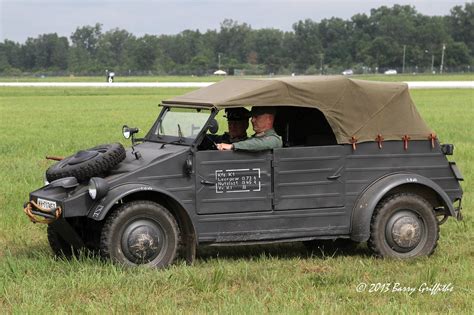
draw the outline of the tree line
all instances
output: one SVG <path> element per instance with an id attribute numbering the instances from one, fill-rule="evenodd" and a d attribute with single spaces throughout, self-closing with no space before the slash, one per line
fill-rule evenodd
<path id="1" fill-rule="evenodd" d="M 445 67 L 469 71 L 474 59 L 474 3 L 467 3 L 463 6 L 454 6 L 447 16 L 427 16 L 416 11 L 415 7 L 404 5 L 384 6 L 371 10 L 369 14 L 357 14 L 346 20 L 335 17 L 318 22 L 308 19 L 294 23 L 290 32 L 271 28 L 252 29 L 250 25 L 227 19 L 222 22 L 219 30 L 209 30 L 203 33 L 198 30 L 186 30 L 176 35 L 145 35 L 139 38 L 125 30 L 116 28 L 104 32 L 101 24 L 78 27 L 69 38 L 52 33 L 28 39 L 23 43 L 6 40 L 0 44 L 0 73 L 9 74 L 52 72 L 78 75 L 103 74 L 106 68 L 120 74 L 183 74 L 206 75 L 219 68 L 232 72 L 242 71 L 246 74 L 337 73 L 344 69 L 351 68 L 361 72 L 380 72 L 389 68 L 399 69 L 403 66 L 420 71 L 431 71 L 439 68 L 442 58 Z"/>

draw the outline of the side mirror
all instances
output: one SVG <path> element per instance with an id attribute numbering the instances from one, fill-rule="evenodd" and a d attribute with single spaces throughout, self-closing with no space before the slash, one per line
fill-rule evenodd
<path id="1" fill-rule="evenodd" d="M 184 166 L 186 174 L 190 175 L 191 173 L 192 175 L 193 167 L 193 163 L 192 156 L 188 156 L 188 157 L 185 162 L 185 166 Z"/>
<path id="2" fill-rule="evenodd" d="M 213 118 L 210 122 L 209 125 L 208 130 L 209 130 L 211 134 L 216 134 L 218 132 L 219 128 L 219 126 L 217 120 Z"/>
<path id="3" fill-rule="evenodd" d="M 134 134 L 139 132 L 139 129 L 137 128 L 133 128 L 129 127 L 126 125 L 125 124 L 122 128 L 122 133 L 125 139 L 128 139 L 134 135 Z"/>

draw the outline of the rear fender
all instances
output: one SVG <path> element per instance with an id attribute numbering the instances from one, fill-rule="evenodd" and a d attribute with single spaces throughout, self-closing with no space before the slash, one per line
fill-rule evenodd
<path id="1" fill-rule="evenodd" d="M 352 225 L 351 239 L 358 242 L 362 242 L 367 241 L 370 235 L 370 225 L 372 216 L 375 209 L 380 200 L 386 196 L 392 189 L 402 185 L 418 185 L 426 187 L 432 190 L 443 202 L 448 209 L 451 216 L 456 217 L 455 209 L 449 197 L 437 183 L 423 176 L 417 174 L 403 173 L 393 174 L 379 179 L 370 185 L 361 195 L 356 202 L 352 212 Z"/>

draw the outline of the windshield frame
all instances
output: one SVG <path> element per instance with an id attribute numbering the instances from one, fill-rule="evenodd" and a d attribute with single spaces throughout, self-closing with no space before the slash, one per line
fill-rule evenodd
<path id="1" fill-rule="evenodd" d="M 201 109 L 204 110 L 209 111 L 209 116 L 205 123 L 195 138 L 190 138 L 175 136 L 165 135 L 158 137 L 154 132 L 160 125 L 167 112 L 174 108 L 178 108 L 182 109 L 183 107 L 179 106 L 175 107 L 167 105 L 159 105 L 163 107 L 158 117 L 144 138 L 145 141 L 155 142 L 162 143 L 166 144 L 166 143 L 178 145 L 192 146 L 196 146 L 201 142 L 203 137 L 207 131 L 209 127 L 210 121 L 215 117 L 216 113 L 216 109 L 205 109 L 193 107 L 184 107 L 193 110 L 197 110 Z"/>

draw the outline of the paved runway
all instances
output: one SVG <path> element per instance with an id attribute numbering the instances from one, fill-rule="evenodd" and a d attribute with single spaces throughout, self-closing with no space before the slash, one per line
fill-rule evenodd
<path id="1" fill-rule="evenodd" d="M 216 82 L 117 82 L 113 83 L 97 82 L 0 82 L 0 86 L 7 87 L 95 87 L 100 88 L 104 87 L 123 88 L 136 88 L 140 87 L 149 88 L 168 88 L 172 87 L 177 88 L 196 88 L 205 87 L 211 85 Z M 452 89 L 474 89 L 474 81 L 411 81 L 403 83 L 407 83 L 410 89 L 443 89 L 447 88 Z"/>

